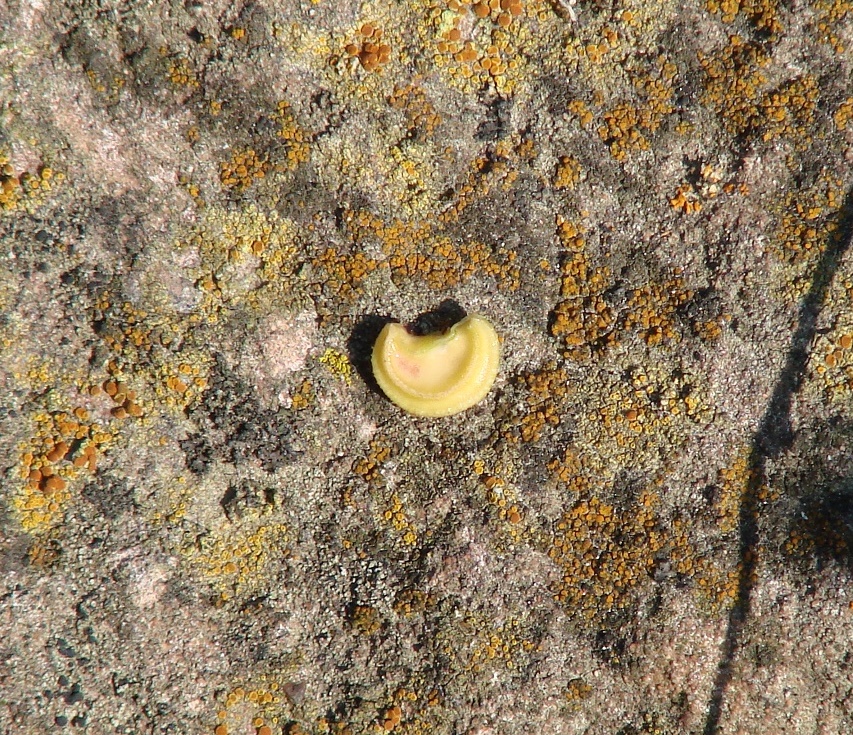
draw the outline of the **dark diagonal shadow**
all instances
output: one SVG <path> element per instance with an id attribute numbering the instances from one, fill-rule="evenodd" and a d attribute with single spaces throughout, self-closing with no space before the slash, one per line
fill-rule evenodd
<path id="1" fill-rule="evenodd" d="M 730 612 L 713 689 L 709 700 L 703 735 L 714 735 L 718 732 L 724 698 L 731 679 L 734 660 L 738 653 L 743 628 L 749 614 L 752 590 L 756 580 L 758 529 L 758 492 L 764 480 L 767 459 L 789 448 L 792 444 L 791 407 L 793 398 L 801 386 L 817 324 L 828 290 L 853 236 L 853 187 L 848 191 L 838 217 L 838 226 L 816 267 L 810 289 L 801 304 L 797 327 L 791 339 L 787 358 L 761 421 L 752 441 L 749 459 L 749 478 L 741 499 L 739 519 L 739 553 L 741 565 L 736 601 Z"/>

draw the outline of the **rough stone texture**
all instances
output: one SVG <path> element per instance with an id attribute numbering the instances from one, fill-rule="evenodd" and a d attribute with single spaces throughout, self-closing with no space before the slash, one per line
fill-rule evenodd
<path id="1" fill-rule="evenodd" d="M 375 733 L 497 735 L 536 733 L 839 733 L 853 731 L 853 251 L 853 4 L 839 0 L 666 3 L 430 0 L 111 3 L 41 0 L 0 5 L 0 502 L 0 733 Z M 503 338 L 503 368 L 489 398 L 463 415 L 432 421 L 405 416 L 379 393 L 369 373 L 369 347 L 386 319 L 412 320 L 446 299 L 492 320 Z"/>

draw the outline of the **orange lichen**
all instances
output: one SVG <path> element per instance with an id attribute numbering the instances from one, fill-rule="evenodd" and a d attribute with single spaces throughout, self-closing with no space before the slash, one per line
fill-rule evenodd
<path id="1" fill-rule="evenodd" d="M 811 261 L 825 251 L 838 229 L 838 219 L 837 214 L 842 204 L 844 192 L 842 181 L 824 172 L 814 184 L 806 189 L 789 191 L 784 197 L 776 231 L 772 240 L 774 249 L 779 256 L 790 263 L 795 264 Z"/>
<path id="2" fill-rule="evenodd" d="M 599 619 L 629 604 L 638 590 L 648 581 L 658 555 L 665 546 L 665 536 L 658 527 L 655 509 L 659 501 L 654 493 L 646 493 L 641 496 L 636 504 L 623 512 L 593 495 L 579 499 L 564 515 L 556 527 L 549 555 L 560 568 L 562 579 L 551 586 L 555 599 L 573 612 L 588 620 Z"/>
<path id="3" fill-rule="evenodd" d="M 266 157 L 249 148 L 235 151 L 230 159 L 221 163 L 219 175 L 220 181 L 224 187 L 230 188 L 240 192 L 245 191 L 255 180 L 264 178 L 270 167 L 270 164 Z"/>
<path id="4" fill-rule="evenodd" d="M 810 5 L 817 13 L 815 24 L 818 31 L 816 35 L 820 41 L 829 45 L 839 56 L 844 53 L 845 47 L 839 36 L 841 36 L 840 30 L 849 26 L 849 17 L 853 12 L 853 4 L 848 0 L 811 0 Z"/>
<path id="5" fill-rule="evenodd" d="M 10 162 L 8 154 L 0 151 L 0 211 L 11 211 L 28 205 L 37 204 L 41 201 L 41 195 L 51 191 L 55 183 L 64 180 L 64 175 L 60 172 L 56 173 L 49 166 L 42 166 L 35 174 L 28 172 L 16 173 L 14 166 Z"/>
<path id="6" fill-rule="evenodd" d="M 771 59 L 764 46 L 756 41 L 747 41 L 734 34 L 726 46 L 713 56 L 700 53 L 698 58 L 706 74 L 703 102 L 718 113 L 727 131 L 734 135 L 760 138 L 765 142 L 781 138 L 789 139 L 799 147 L 804 147 L 811 140 L 815 112 L 820 91 L 816 79 L 809 75 L 789 79 L 773 89 L 767 89 L 768 75 L 764 71 Z"/>
<path id="7" fill-rule="evenodd" d="M 574 157 L 568 156 L 562 156 L 559 160 L 556 170 L 554 181 L 555 188 L 560 189 L 573 189 L 581 177 L 581 168 L 579 162 Z"/>
<path id="8" fill-rule="evenodd" d="M 279 100 L 274 118 L 279 126 L 277 136 L 285 142 L 287 150 L 285 164 L 276 163 L 276 169 L 290 171 L 309 159 L 311 137 L 298 123 L 288 102 Z"/>
<path id="9" fill-rule="evenodd" d="M 417 79 L 407 84 L 397 87 L 387 101 L 393 108 L 401 110 L 406 114 L 407 122 L 407 135 L 420 140 L 432 138 L 442 120 Z"/>
<path id="10" fill-rule="evenodd" d="M 359 30 L 360 41 L 348 43 L 345 47 L 345 51 L 349 56 L 358 58 L 360 64 L 365 71 L 370 72 L 377 70 L 389 62 L 392 48 L 388 43 L 381 43 L 383 29 L 370 23 L 364 23 Z"/>
<path id="11" fill-rule="evenodd" d="M 31 439 L 21 448 L 17 470 L 24 484 L 13 497 L 12 505 L 18 514 L 23 529 L 40 536 L 56 527 L 63 519 L 66 508 L 72 497 L 72 485 L 82 476 L 91 475 L 96 471 L 98 460 L 113 439 L 113 431 L 90 419 L 87 409 L 79 406 L 75 410 L 40 413 L 35 416 L 36 429 Z"/>
<path id="12" fill-rule="evenodd" d="M 528 442 L 538 442 L 547 426 L 555 427 L 560 424 L 563 414 L 563 407 L 571 392 L 566 371 L 551 362 L 540 371 L 522 373 L 511 382 L 517 391 L 524 396 L 525 408 L 521 414 L 504 418 L 501 423 L 501 433 L 507 441 L 514 443 L 519 441 Z"/>
<path id="13" fill-rule="evenodd" d="M 677 342 L 682 338 L 678 326 L 678 311 L 693 298 L 693 291 L 686 288 L 680 269 L 676 269 L 672 276 L 661 282 L 651 282 L 633 290 L 629 298 L 627 311 L 624 321 L 625 329 L 638 331 L 642 339 L 650 346 L 656 346 L 668 342 Z"/>
<path id="14" fill-rule="evenodd" d="M 850 97 L 840 104 L 833 117 L 836 127 L 841 131 L 845 131 L 853 120 L 853 97 Z"/>
<path id="15" fill-rule="evenodd" d="M 608 146 L 611 154 L 616 160 L 623 161 L 629 152 L 641 150 L 649 150 L 651 145 L 650 138 L 661 126 L 666 118 L 675 111 L 672 83 L 678 69 L 670 62 L 661 57 L 658 63 L 659 68 L 651 74 L 636 72 L 633 76 L 635 89 L 639 99 L 638 103 L 628 101 L 618 104 L 604 113 L 604 125 L 598 129 L 599 136 Z"/>
<path id="16" fill-rule="evenodd" d="M 168 59 L 167 74 L 169 80 L 175 87 L 187 87 L 191 89 L 197 89 L 200 85 L 198 75 L 190 60 L 183 56 L 175 56 Z M 168 55 L 168 50 L 162 47 L 159 52 L 164 56 Z"/>
<path id="17" fill-rule="evenodd" d="M 674 196 L 669 199 L 670 206 L 687 214 L 693 214 L 702 211 L 702 204 L 697 193 L 691 184 L 685 182 L 678 187 Z"/>
<path id="18" fill-rule="evenodd" d="M 566 251 L 561 266 L 561 299 L 554 308 L 551 318 L 551 334 L 561 339 L 566 348 L 564 356 L 583 360 L 594 353 L 599 353 L 615 342 L 615 315 L 606 299 L 606 292 L 611 285 L 611 275 L 608 267 L 592 267 L 586 252 L 586 241 L 579 226 L 558 216 L 558 236 L 561 244 Z"/>
<path id="19" fill-rule="evenodd" d="M 757 31 L 762 32 L 771 40 L 777 38 L 783 29 L 778 17 L 778 0 L 706 0 L 706 6 L 709 12 L 720 15 L 724 23 L 733 23 L 738 14 L 744 16 L 754 27 Z"/>

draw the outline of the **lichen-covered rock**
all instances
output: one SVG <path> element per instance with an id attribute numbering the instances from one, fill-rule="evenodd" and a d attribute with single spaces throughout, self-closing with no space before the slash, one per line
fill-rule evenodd
<path id="1" fill-rule="evenodd" d="M 853 707 L 850 667 L 853 440 L 853 98 L 853 9 L 837 0 L 667 3 L 463 0 L 145 4 L 45 0 L 0 8 L 0 458 L 0 731 L 271 733 L 498 733 L 847 732 Z M 380 394 L 370 366 L 374 342 L 392 315 L 408 321 L 449 300 L 499 326 L 502 365 L 488 398 L 465 414 L 419 419 L 397 410 Z"/>

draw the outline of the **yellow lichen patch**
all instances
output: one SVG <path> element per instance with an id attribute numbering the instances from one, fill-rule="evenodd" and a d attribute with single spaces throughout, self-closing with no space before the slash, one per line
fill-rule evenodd
<path id="1" fill-rule="evenodd" d="M 210 357 L 187 345 L 179 356 L 168 348 L 176 342 L 185 340 L 193 325 L 191 320 L 182 321 L 166 311 L 158 313 L 138 308 L 127 302 L 113 304 L 111 295 L 105 292 L 98 297 L 94 309 L 94 317 L 100 322 L 99 335 L 112 352 L 113 357 L 108 367 L 113 378 L 98 387 L 98 391 L 113 391 L 108 393 L 116 405 L 111 411 L 116 418 L 142 415 L 142 406 L 134 391 L 128 391 L 122 380 L 122 366 L 133 366 L 138 380 L 151 386 L 160 406 L 167 406 L 181 411 L 199 397 L 206 386 Z"/>
<path id="2" fill-rule="evenodd" d="M 386 523 L 390 524 L 398 536 L 401 543 L 407 546 L 414 546 L 417 544 L 419 535 L 416 527 L 407 515 L 402 502 L 398 494 L 392 494 L 386 509 L 382 514 L 382 520 Z"/>
<path id="3" fill-rule="evenodd" d="M 650 575 L 660 559 L 668 555 L 673 570 L 690 582 L 703 606 L 713 615 L 724 611 L 737 599 L 740 568 L 734 560 L 728 565 L 719 555 L 712 558 L 699 554 L 691 536 L 696 525 L 678 516 L 666 522 L 658 517 L 660 479 L 651 483 L 639 497 L 639 501 L 622 511 L 601 499 L 601 493 L 612 492 L 616 474 L 591 453 L 571 446 L 566 449 L 564 458 L 552 461 L 548 467 L 576 498 L 574 504 L 557 525 L 550 554 L 564 570 L 563 581 L 554 583 L 552 590 L 567 604 L 579 604 L 581 613 L 586 620 L 596 621 L 621 608 L 627 606 L 650 580 Z M 721 493 L 715 501 L 720 523 L 728 523 L 732 510 L 730 494 Z M 731 481 L 741 482 L 741 464 L 736 462 L 731 472 L 740 476 Z M 762 493 L 762 499 L 767 500 L 771 493 Z"/>
<path id="4" fill-rule="evenodd" d="M 831 303 L 839 312 L 836 323 L 831 330 L 818 336 L 812 348 L 807 387 L 820 392 L 822 398 L 826 403 L 844 406 L 849 405 L 853 391 L 853 315 L 853 282 L 847 280 L 851 287 L 845 288 L 843 283 L 833 289 Z"/>
<path id="5" fill-rule="evenodd" d="M 401 110 L 405 113 L 407 121 L 407 136 L 416 139 L 432 139 L 442 120 L 441 115 L 437 113 L 432 103 L 420 85 L 421 79 L 417 78 L 410 83 L 397 87 L 389 97 L 388 102 L 392 108 Z"/>
<path id="6" fill-rule="evenodd" d="M 749 465 L 750 453 L 749 448 L 744 448 L 738 454 L 731 466 L 720 469 L 717 479 L 717 494 L 714 500 L 714 507 L 717 518 L 717 524 L 722 532 L 727 533 L 735 530 L 739 527 L 741 510 L 744 503 L 757 510 L 757 504 L 777 498 L 775 494 L 763 483 L 758 482 L 757 470 Z"/>
<path id="7" fill-rule="evenodd" d="M 406 617 L 422 613 L 429 607 L 433 606 L 436 602 L 435 597 L 417 589 L 407 588 L 402 590 L 396 595 L 394 603 L 394 609 L 397 614 Z"/>
<path id="8" fill-rule="evenodd" d="M 632 75 L 636 92 L 639 99 L 636 103 L 627 101 L 618 104 L 604 113 L 603 119 L 604 125 L 598 129 L 599 138 L 607 144 L 613 158 L 622 162 L 630 152 L 641 150 L 649 150 L 651 145 L 650 138 L 661 126 L 667 117 L 674 112 L 674 94 L 672 84 L 677 72 L 676 66 L 662 57 L 658 61 L 658 69 L 651 74 L 636 72 Z"/>
<path id="9" fill-rule="evenodd" d="M 585 466 L 575 447 L 569 446 L 564 450 L 563 457 L 559 459 L 555 458 L 548 465 L 549 471 L 571 492 L 577 495 L 588 493 L 593 484 Z"/>
<path id="10" fill-rule="evenodd" d="M 400 285 L 411 279 L 423 280 L 433 289 L 448 289 L 463 283 L 479 273 L 490 276 L 508 290 L 517 290 L 520 275 L 514 252 L 501 248 L 494 252 L 480 242 L 456 243 L 431 221 L 404 222 L 398 219 L 387 223 L 365 211 L 347 213 L 345 223 L 355 244 L 360 245 L 378 239 L 386 256 L 392 279 Z M 351 258 L 363 261 L 371 271 L 379 264 L 363 257 L 358 250 Z"/>
<path id="11" fill-rule="evenodd" d="M 738 190 L 732 183 L 721 185 L 722 173 L 715 167 L 704 162 L 700 168 L 700 180 L 696 182 L 685 181 L 678 188 L 674 194 L 669 200 L 670 206 L 687 214 L 692 214 L 700 212 L 703 206 L 703 200 L 712 199 L 723 193 L 732 194 Z"/>
<path id="12" fill-rule="evenodd" d="M 118 102 L 120 93 L 124 88 L 126 84 L 126 78 L 118 74 L 98 74 L 93 68 L 86 68 L 86 74 L 93 91 L 100 95 L 105 103 L 112 106 Z"/>
<path id="13" fill-rule="evenodd" d="M 525 518 L 525 512 L 520 502 L 515 487 L 505 478 L 509 474 L 510 468 L 497 464 L 488 472 L 480 459 L 480 466 L 474 469 L 481 469 L 478 473 L 480 484 L 486 489 L 486 498 L 498 526 L 498 550 L 502 552 L 506 550 L 505 546 L 512 548 L 529 537 L 526 527 Z"/>
<path id="14" fill-rule="evenodd" d="M 492 85 L 501 96 L 509 96 L 524 79 L 525 72 L 529 66 L 528 54 L 540 44 L 541 26 L 537 35 L 531 22 L 550 9 L 543 0 L 476 0 L 473 4 L 455 0 L 419 0 L 418 9 L 425 19 L 417 25 L 421 41 L 433 63 L 446 77 L 448 82 L 465 92 L 472 92 L 484 85 Z"/>
<path id="15" fill-rule="evenodd" d="M 212 728 L 213 735 L 227 735 L 250 732 L 254 735 L 270 735 L 274 732 L 280 732 L 280 722 L 284 705 L 282 695 L 282 682 L 276 677 L 261 675 L 256 681 L 235 687 L 223 695 L 218 703 L 219 710 L 216 714 L 217 724 Z"/>
<path id="16" fill-rule="evenodd" d="M 311 138 L 306 131 L 300 127 L 287 101 L 278 101 L 275 119 L 279 126 L 278 137 L 284 141 L 287 149 L 286 160 L 283 165 L 277 163 L 277 169 L 292 170 L 309 159 Z"/>
<path id="17" fill-rule="evenodd" d="M 840 104 L 833 117 L 836 127 L 841 131 L 845 131 L 853 120 L 853 97 L 850 97 Z"/>
<path id="18" fill-rule="evenodd" d="M 593 114 L 589 109 L 586 103 L 582 100 L 577 99 L 569 102 L 567 108 L 570 113 L 577 118 L 581 126 L 585 127 L 591 124 L 594 118 Z"/>
<path id="19" fill-rule="evenodd" d="M 221 163 L 219 175 L 220 181 L 224 187 L 240 192 L 245 191 L 255 180 L 264 178 L 270 167 L 270 163 L 265 156 L 260 155 L 253 149 L 235 150 L 230 159 Z"/>
<path id="20" fill-rule="evenodd" d="M 114 429 L 91 420 L 88 409 L 79 406 L 70 411 L 58 411 L 39 413 L 34 416 L 35 429 L 30 440 L 20 448 L 17 472 L 23 483 L 12 496 L 12 506 L 23 529 L 35 535 L 42 535 L 53 529 L 62 521 L 68 504 L 73 497 L 72 489 L 80 478 L 93 475 L 96 470 L 98 461 L 114 438 Z"/>
<path id="21" fill-rule="evenodd" d="M 320 717 L 317 721 L 318 732 L 322 735 L 354 735 L 352 727 L 347 723 L 342 721 L 338 721 L 325 717 Z"/>
<path id="22" fill-rule="evenodd" d="M 796 189 L 787 193 L 782 203 L 777 228 L 771 242 L 776 253 L 788 263 L 799 264 L 812 262 L 824 252 L 838 229 L 838 211 L 842 205 L 844 194 L 843 182 L 827 174 L 822 174 L 814 184 L 807 189 Z"/>
<path id="23" fill-rule="evenodd" d="M 290 400 L 290 408 L 296 411 L 301 411 L 307 409 L 314 403 L 315 397 L 313 387 L 309 379 L 305 378 L 301 383 L 298 388 L 291 393 Z"/>
<path id="24" fill-rule="evenodd" d="M 222 603 L 234 597 L 241 598 L 262 593 L 269 588 L 274 578 L 269 574 L 270 567 L 281 562 L 289 552 L 289 535 L 285 525 L 275 522 L 265 523 L 259 518 L 251 518 L 238 524 L 224 523 L 210 530 L 198 544 L 195 539 L 181 550 L 182 554 L 219 595 Z"/>
<path id="25" fill-rule="evenodd" d="M 730 37 L 728 44 L 712 58 L 700 53 L 698 58 L 706 74 L 704 103 L 712 107 L 721 118 L 726 129 L 735 136 L 757 128 L 762 124 L 758 108 L 758 99 L 767 79 L 762 69 L 768 65 L 769 57 L 759 44 L 747 41 L 736 35 Z"/>
<path id="26" fill-rule="evenodd" d="M 345 353 L 331 348 L 327 348 L 319 360 L 331 373 L 341 379 L 348 385 L 352 385 L 352 365 L 348 357 Z"/>
<path id="27" fill-rule="evenodd" d="M 373 373 L 381 389 L 396 405 L 417 416 L 440 417 L 462 412 L 480 402 L 490 390 L 497 375 L 500 359 L 500 343 L 496 332 L 488 321 L 478 316 L 468 316 L 445 332 L 420 336 L 412 335 L 402 325 L 390 323 L 385 326 L 375 342 L 372 358 Z"/>
<path id="28" fill-rule="evenodd" d="M 104 393 L 111 398 L 115 405 L 110 411 L 111 415 L 118 419 L 124 419 L 130 416 L 137 418 L 143 416 L 143 410 L 139 403 L 136 391 L 129 388 L 126 384 L 119 380 L 113 380 L 111 379 L 104 382 L 101 387 Z"/>
<path id="29" fill-rule="evenodd" d="M 168 49 L 161 47 L 160 54 L 167 57 L 167 76 L 172 85 L 176 87 L 185 87 L 191 89 L 197 89 L 200 85 L 198 75 L 190 60 L 183 56 L 168 56 Z"/>
<path id="30" fill-rule="evenodd" d="M 394 449 L 394 446 L 386 436 L 378 433 L 370 442 L 368 455 L 355 461 L 352 466 L 352 471 L 366 482 L 371 483 L 376 482 L 381 476 L 381 467 L 391 456 Z"/>
<path id="31" fill-rule="evenodd" d="M 381 714 L 378 723 L 379 726 L 383 731 L 388 732 L 395 730 L 400 725 L 402 717 L 402 711 L 399 705 L 394 705 L 384 710 Z"/>
<path id="32" fill-rule="evenodd" d="M 65 175 L 60 172 L 54 172 L 49 166 L 43 166 L 34 174 L 28 172 L 16 173 L 14 166 L 10 162 L 8 154 L 0 151 L 0 210 L 7 211 L 38 205 L 42 200 L 43 195 L 51 191 L 56 182 L 62 181 Z"/>
<path id="33" fill-rule="evenodd" d="M 353 628 L 362 634 L 369 636 L 379 631 L 382 626 L 382 619 L 378 611 L 375 607 L 367 605 L 355 605 L 349 613 L 349 621 Z"/>
<path id="34" fill-rule="evenodd" d="M 692 377 L 679 368 L 667 374 L 658 367 L 652 367 L 648 369 L 636 368 L 630 369 L 623 384 L 610 392 L 594 414 L 602 429 L 614 439 L 617 445 L 636 449 L 638 444 L 634 440 L 641 436 L 656 437 L 683 419 L 699 422 L 707 418 L 709 408 L 700 398 Z"/>
<path id="35" fill-rule="evenodd" d="M 580 707 L 580 702 L 588 697 L 592 691 L 592 687 L 581 678 L 574 678 L 568 682 L 565 695 L 567 701 L 575 708 Z"/>
<path id="36" fill-rule="evenodd" d="M 601 352 L 615 343 L 615 316 L 605 297 L 606 291 L 611 285 L 611 275 L 608 267 L 591 267 L 586 251 L 586 242 L 579 227 L 575 224 L 558 217 L 558 235 L 565 252 L 561 266 L 561 301 L 557 303 L 552 313 L 550 330 L 552 335 L 561 339 L 566 348 L 563 356 L 575 359 L 584 359 Z"/>
<path id="37" fill-rule="evenodd" d="M 516 617 L 509 617 L 503 624 L 496 626 L 491 622 L 472 617 L 467 622 L 468 626 L 478 632 L 470 654 L 468 668 L 476 673 L 495 666 L 511 670 L 519 667 L 528 660 L 533 652 L 538 648 L 533 638 L 524 631 L 520 620 Z"/>
<path id="38" fill-rule="evenodd" d="M 778 17 L 778 0 L 706 0 L 706 6 L 709 12 L 720 15 L 724 23 L 732 23 L 738 15 L 744 16 L 757 30 L 765 33 L 771 40 L 777 38 L 783 29 Z"/>
<path id="39" fill-rule="evenodd" d="M 813 0 L 809 3 L 817 13 L 815 24 L 818 32 L 817 37 L 820 41 L 831 46 L 838 55 L 844 54 L 845 49 L 844 45 L 841 40 L 839 30 L 849 26 L 849 18 L 853 12 L 853 4 L 848 0 Z"/>
<path id="40" fill-rule="evenodd" d="M 737 602 L 740 591 L 740 584 L 743 568 L 743 560 L 726 561 L 725 555 L 718 554 L 713 556 L 703 555 L 697 552 L 695 543 L 690 540 L 691 523 L 678 516 L 671 521 L 669 533 L 669 555 L 674 571 L 692 583 L 693 590 L 702 606 L 708 614 L 715 615 L 724 614 Z M 755 552 L 749 551 L 750 556 Z"/>
<path id="41" fill-rule="evenodd" d="M 287 303 L 294 298 L 294 274 L 297 231 L 292 221 L 280 217 L 276 211 L 266 211 L 252 205 L 238 210 L 226 211 L 211 207 L 206 209 L 202 221 L 186 236 L 175 243 L 175 249 L 191 258 L 194 252 L 200 256 L 196 284 L 202 298 L 186 318 L 168 320 L 179 333 L 187 332 L 200 322 L 215 323 L 231 308 L 244 303 L 258 309 L 265 305 Z M 255 278 L 246 279 L 246 270 L 254 271 Z"/>
<path id="42" fill-rule="evenodd" d="M 579 162 L 573 156 L 562 156 L 559 160 L 555 174 L 554 183 L 554 187 L 558 189 L 565 189 L 570 190 L 574 188 L 581 176 L 581 168 Z"/>
<path id="43" fill-rule="evenodd" d="M 679 186 L 675 193 L 669 200 L 670 206 L 687 214 L 699 213 L 702 209 L 702 203 L 699 199 L 699 195 L 695 190 L 692 184 L 685 182 Z"/>
<path id="44" fill-rule="evenodd" d="M 497 142 L 491 155 L 481 155 L 473 160 L 463 183 L 458 187 L 456 201 L 438 217 L 442 223 L 451 223 L 457 221 L 462 213 L 472 204 L 484 198 L 494 191 L 503 192 L 509 191 L 519 176 L 520 169 L 533 163 L 538 154 L 535 146 L 529 137 L 519 136 L 511 136 Z"/>
<path id="45" fill-rule="evenodd" d="M 641 496 L 636 504 L 622 512 L 593 495 L 579 499 L 557 524 L 549 554 L 560 569 L 561 579 L 551 585 L 555 599 L 574 613 L 590 621 L 601 619 L 631 603 L 635 595 L 649 580 L 649 576 L 655 565 L 657 556 L 665 546 L 665 536 L 659 529 L 655 509 L 659 501 L 654 493 L 646 493 Z"/>
<path id="46" fill-rule="evenodd" d="M 814 126 L 814 118 L 820 91 L 817 81 L 814 76 L 806 75 L 786 82 L 775 89 L 767 92 L 762 98 L 759 105 L 759 113 L 763 121 L 762 138 L 765 142 L 784 137 L 791 139 L 801 146 L 810 141 Z"/>
<path id="47" fill-rule="evenodd" d="M 380 266 L 379 262 L 358 250 L 348 253 L 332 247 L 327 247 L 311 260 L 313 267 L 322 270 L 324 277 L 316 284 L 316 288 L 328 296 L 350 301 L 361 295 L 363 291 L 362 287 L 366 278 Z"/>

